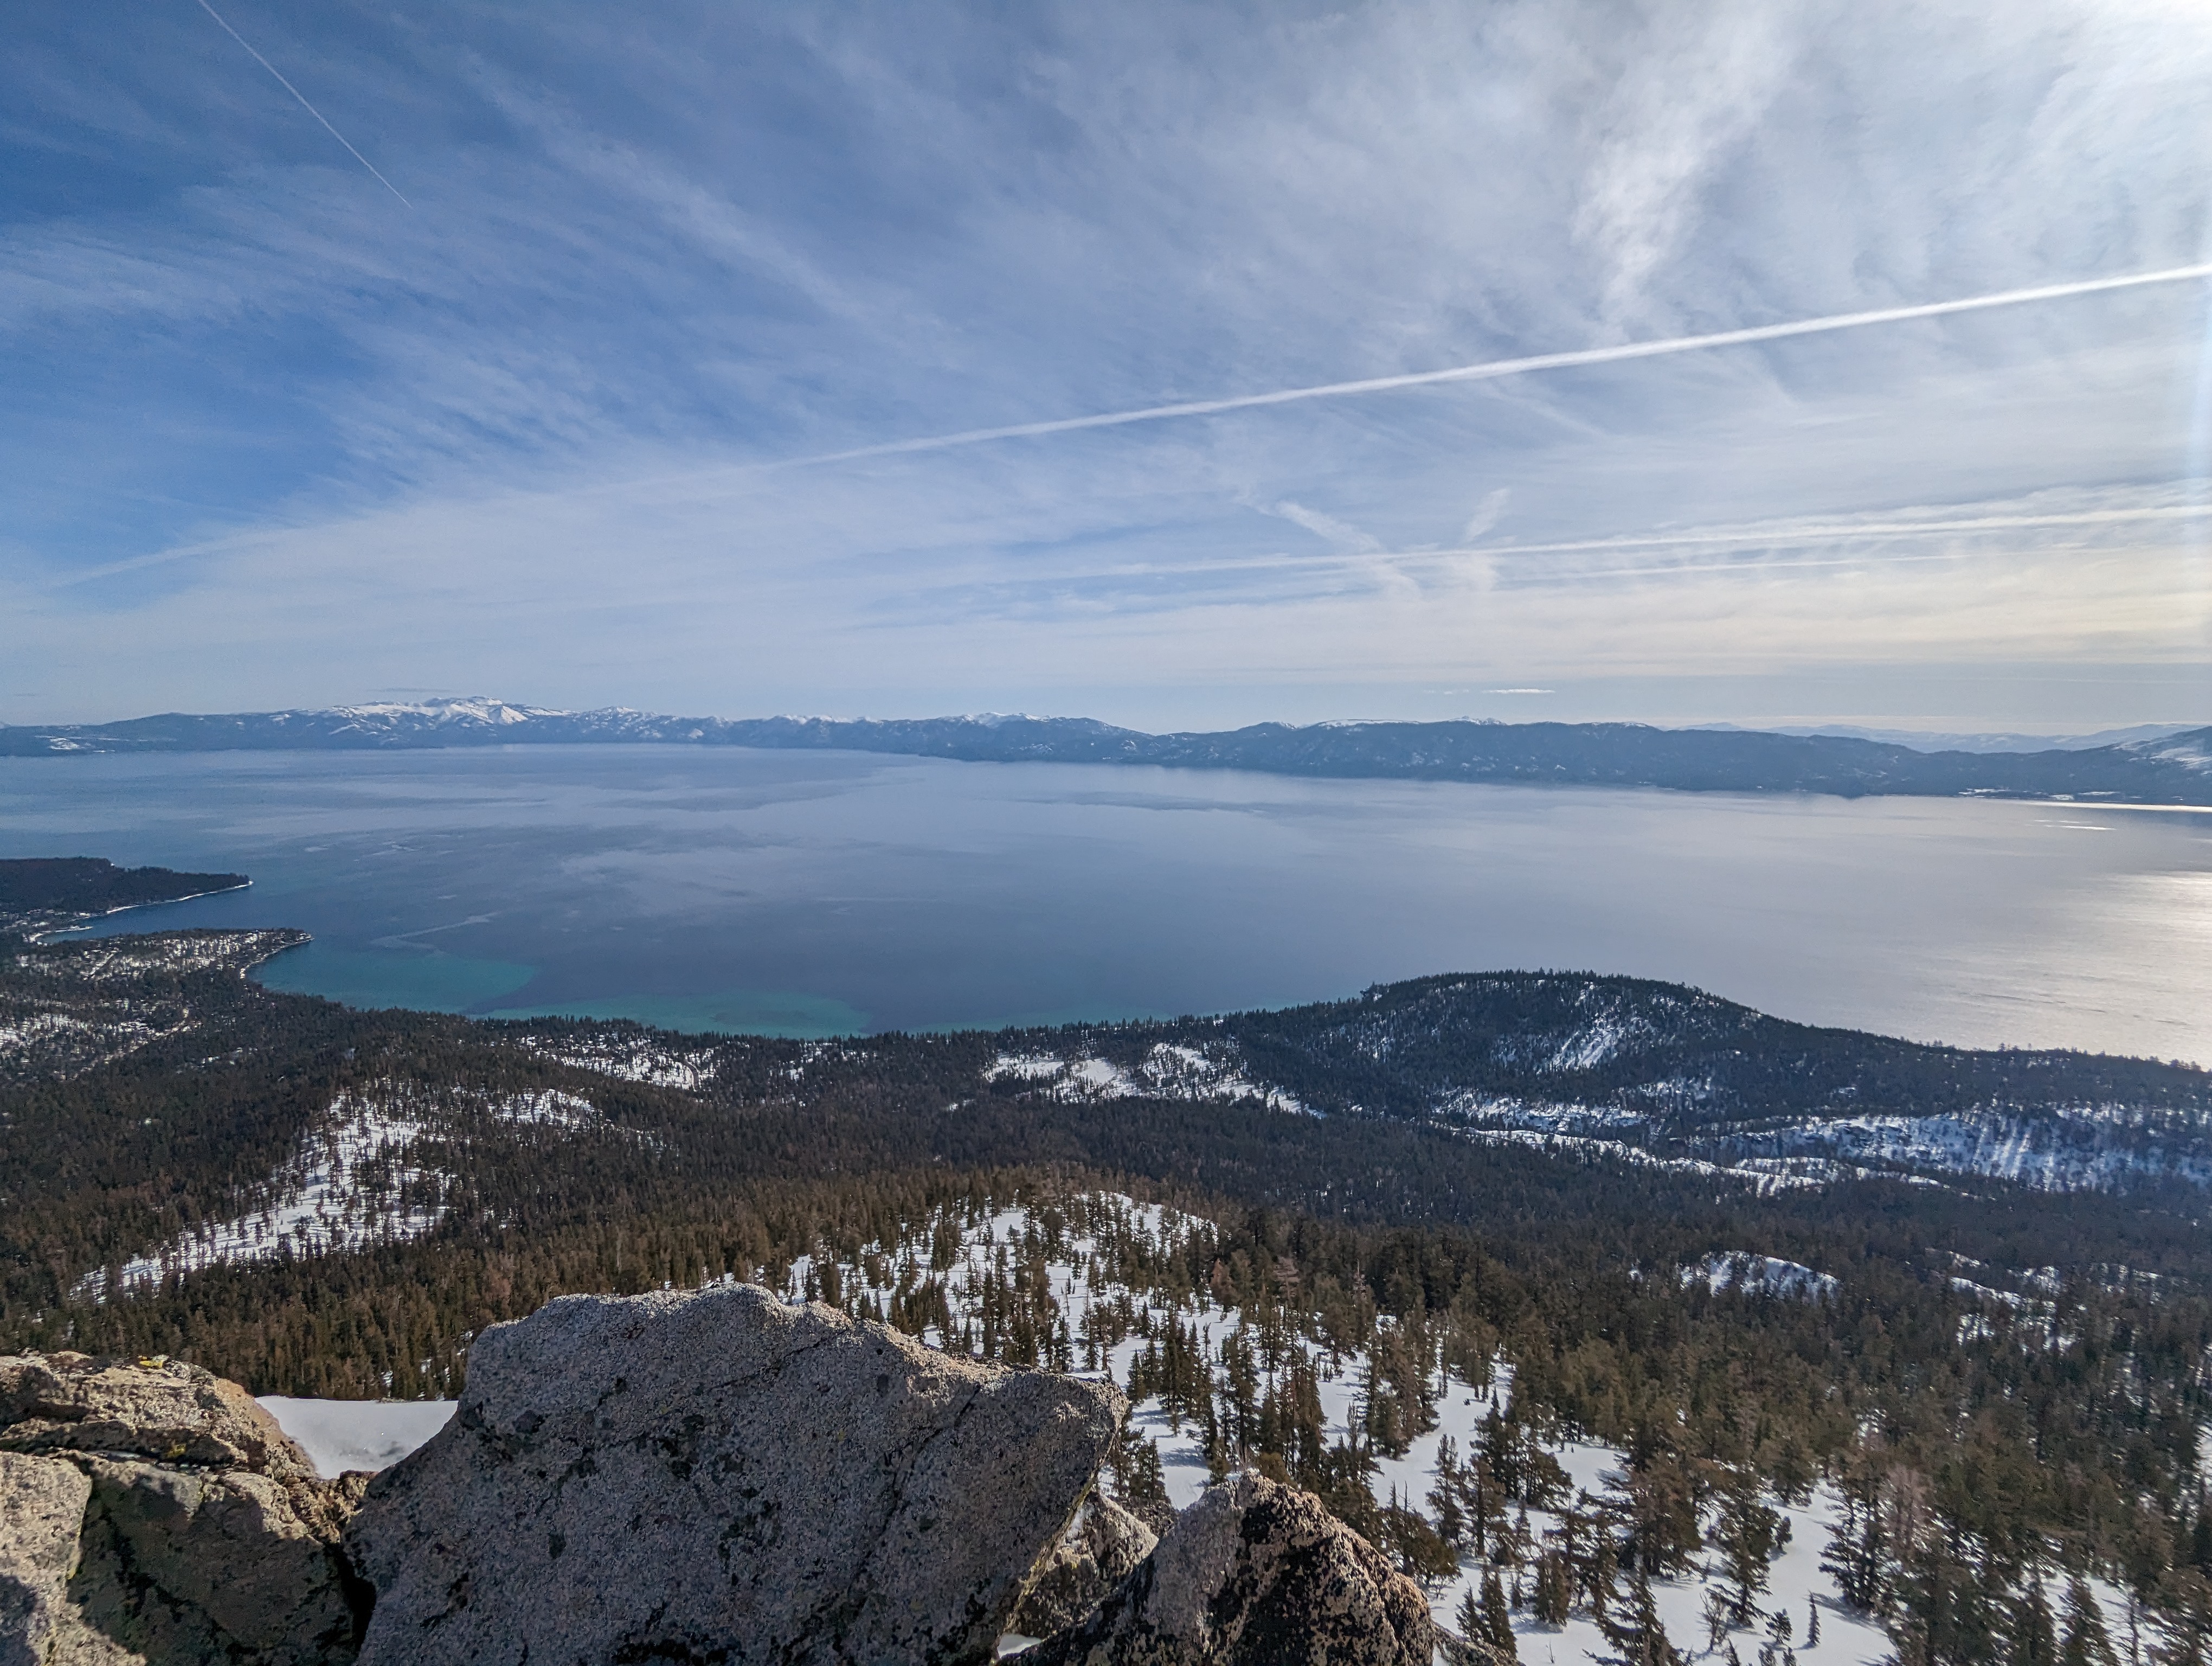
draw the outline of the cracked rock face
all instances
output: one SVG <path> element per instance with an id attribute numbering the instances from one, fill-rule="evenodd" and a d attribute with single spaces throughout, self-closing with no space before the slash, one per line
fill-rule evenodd
<path id="1" fill-rule="evenodd" d="M 467 1389 L 454 1420 L 432 1442 L 373 1482 L 346 1537 L 356 1566 L 378 1592 L 362 1657 L 366 1666 L 689 1661 L 797 1666 L 986 1661 L 1029 1572 L 1068 1527 L 1125 1410 L 1111 1387 L 949 1358 L 878 1324 L 856 1322 L 823 1305 L 792 1306 L 751 1286 L 629 1298 L 564 1297 L 526 1320 L 489 1329 L 471 1348 Z"/>
<path id="2" fill-rule="evenodd" d="M 1010 1623 L 1012 1632 L 1043 1638 L 1085 1618 L 1152 1553 L 1158 1541 L 1151 1527 L 1110 1498 L 1095 1489 L 1086 1499 L 1074 1523 L 1039 1566 Z"/>
<path id="3" fill-rule="evenodd" d="M 322 1481 L 303 1454 L 240 1386 L 182 1362 L 112 1360 L 59 1353 L 0 1359 L 0 1666 L 341 1666 L 353 1658 L 361 1619 L 336 1541 L 359 1493 L 362 1477 Z"/>
<path id="4" fill-rule="evenodd" d="M 1240 1474 L 1211 1488 L 1181 1515 L 1152 1553 L 1089 1618 L 1019 1656 L 1024 1666 L 1429 1666 L 1437 1645 L 1428 1604 L 1419 1587 L 1391 1567 L 1386 1556 L 1331 1517 L 1311 1496 L 1252 1474 Z"/>

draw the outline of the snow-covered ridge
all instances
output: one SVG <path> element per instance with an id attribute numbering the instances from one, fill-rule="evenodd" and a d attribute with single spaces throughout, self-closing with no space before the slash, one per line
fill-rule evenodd
<path id="1" fill-rule="evenodd" d="M 1685 1286 L 1700 1283 L 1714 1293 L 1732 1292 L 1818 1300 L 1832 1298 L 1840 1287 L 1838 1279 L 1797 1262 L 1764 1255 L 1717 1251 L 1680 1270 L 1680 1280 Z"/>
<path id="2" fill-rule="evenodd" d="M 108 1295 L 215 1266 L 337 1254 L 419 1238 L 434 1231 L 447 1216 L 449 1177 L 422 1148 L 426 1140 L 469 1138 L 471 1119 L 565 1136 L 588 1131 L 619 1134 L 583 1096 L 558 1090 L 500 1094 L 431 1090 L 413 1082 L 385 1082 L 340 1092 L 298 1140 L 291 1153 L 267 1177 L 252 1207 L 225 1219 L 204 1222 L 128 1260 L 118 1268 L 96 1270 L 78 1280 L 72 1294 L 105 1300 Z"/>
<path id="3" fill-rule="evenodd" d="M 80 1280 L 73 1293 L 104 1300 L 110 1292 L 217 1265 L 322 1255 L 419 1237 L 434 1229 L 446 1214 L 441 1179 L 411 1161 L 411 1146 L 424 1128 L 422 1115 L 404 1095 L 349 1091 L 342 1094 L 300 1140 L 292 1156 L 269 1177 L 267 1202 L 230 1219 L 201 1225 L 110 1271 L 103 1268 Z"/>
<path id="4" fill-rule="evenodd" d="M 1268 1335 L 1201 1282 L 1178 1297 L 1128 1275 L 1123 1256 L 1152 1268 L 1188 1262 L 1212 1223 L 1121 1195 L 1092 1195 L 1052 1203 L 953 1207 L 902 1225 L 895 1235 L 842 1253 L 823 1247 L 783 1267 L 745 1270 L 792 1299 L 829 1299 L 859 1316 L 927 1313 L 917 1332 L 928 1345 L 975 1355 L 995 1323 L 1005 1338 L 1011 1290 L 1043 1293 L 1035 1339 L 1040 1364 L 1103 1376 L 1133 1390 L 1140 1359 L 1174 1329 L 1225 1409 L 1232 1398 L 1237 1360 L 1272 1391 L 1296 1362 L 1316 1379 L 1324 1438 L 1332 1444 L 1364 1429 L 1376 1363 L 1365 1351 L 1274 1325 Z M 1788 1528 L 1765 1566 L 1750 1626 L 1713 1640 L 1709 1602 L 1724 1582 L 1716 1505 L 1700 1506 L 1704 1541 L 1682 1575 L 1651 1580 L 1658 1617 L 1683 1661 L 1701 1666 L 1760 1658 L 1762 1637 L 1788 1636 L 1803 1666 L 1876 1666 L 1894 1657 L 1892 1639 L 1845 1604 L 1821 1560 L 1845 1517 L 1843 1500 L 1824 1485 L 1795 1498 L 1759 1495 Z M 1531 1502 L 1495 1531 L 1511 1534 L 1518 1560 L 1498 1565 L 1462 1541 L 1447 1571 L 1423 1580 L 1433 1612 L 1446 1626 L 1487 1572 L 1500 1572 L 1522 1598 L 1510 1620 L 1523 1666 L 1572 1666 L 1620 1659 L 1620 1648 L 1580 1605 L 1562 1624 L 1543 1624 L 1528 1602 L 1534 1560 L 1618 1507 L 1627 1456 L 1535 1417 L 1524 1425 L 1531 1448 L 1557 1466 L 1559 1482 L 1547 1503 Z M 1490 1420 L 1512 1409 L 1516 1373 L 1502 1359 L 1475 1367 L 1474 1381 L 1431 1351 L 1424 1368 L 1436 1423 L 1395 1455 L 1372 1446 L 1371 1493 L 1440 1528 L 1452 1480 L 1491 1438 Z M 270 1409 L 325 1468 L 382 1467 L 427 1440 L 452 1414 L 453 1402 L 269 1401 Z M 1170 1505 L 1187 1508 L 1209 1481 L 1205 1432 L 1197 1417 L 1152 1392 L 1134 1395 L 1129 1426 L 1156 1454 Z M 1790 1299 L 1818 1299 L 1833 1283 L 1802 1264 L 1745 1252 L 1721 1252 L 1681 1272 L 1686 1280 L 1722 1274 L 1728 1289 Z M 2100 1582 L 2094 1588 L 2115 1636 L 2124 1618 L 2118 1594 Z M 1407 1333 L 1384 1317 L 1377 1343 L 1401 1346 Z"/>
<path id="5" fill-rule="evenodd" d="M 424 719 L 434 725 L 469 724 L 507 727 L 538 719 L 565 717 L 574 714 L 562 709 L 517 705 L 502 700 L 481 696 L 408 702 L 372 702 L 333 708 L 330 714 L 388 725 L 398 720 Z"/>
<path id="6" fill-rule="evenodd" d="M 1062 1103 L 1142 1098 L 1228 1103 L 1255 1102 L 1273 1110 L 1304 1114 L 1309 1109 L 1289 1092 L 1251 1079 L 1226 1043 L 1216 1044 L 1214 1050 L 1159 1042 L 1133 1066 L 1125 1067 L 1091 1055 L 1000 1054 L 982 1073 L 988 1081 L 1020 1083 Z"/>
<path id="7" fill-rule="evenodd" d="M 2212 1155 L 2206 1152 L 2201 1128 L 2170 1128 L 2133 1107 L 2083 1107 L 2031 1119 L 2000 1110 L 1970 1115 L 1931 1116 L 1871 1116 L 1807 1122 L 1779 1136 L 1779 1142 L 1793 1151 L 1828 1152 L 1850 1160 L 1880 1163 L 1996 1179 L 2053 1192 L 2107 1189 L 2132 1179 L 2157 1175 L 2212 1185 Z"/>
<path id="8" fill-rule="evenodd" d="M 521 1044 L 528 1049 L 553 1061 L 617 1079 L 685 1091 L 700 1091 L 712 1083 L 717 1056 L 714 1048 L 678 1049 L 647 1036 L 616 1032 L 575 1037 L 526 1037 Z"/>

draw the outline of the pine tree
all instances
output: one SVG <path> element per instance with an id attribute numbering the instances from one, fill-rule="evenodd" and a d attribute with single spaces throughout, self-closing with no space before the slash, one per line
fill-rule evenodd
<path id="1" fill-rule="evenodd" d="M 1486 1618 L 1479 1604 L 1474 1586 L 1471 1583 L 1463 1594 L 1454 1616 L 1454 1624 L 1461 1637 L 1470 1641 L 1487 1641 L 1487 1628 Z"/>
<path id="2" fill-rule="evenodd" d="M 2045 1596 L 2040 1572 L 2032 1572 L 2027 1589 L 2012 1606 L 2010 1666 L 2057 1666 L 2060 1646 L 2057 1631 Z"/>
<path id="3" fill-rule="evenodd" d="M 2100 1605 L 2086 1581 L 2078 1573 L 2069 1581 L 2060 1653 L 2061 1666 L 2118 1666 L 2118 1657 L 2109 1637 Z"/>
<path id="4" fill-rule="evenodd" d="M 1484 1636 L 1494 1651 L 1507 1662 L 1518 1662 L 1518 1647 L 1505 1595 L 1496 1568 L 1486 1570 L 1482 1583 L 1481 1619 Z"/>
<path id="5" fill-rule="evenodd" d="M 1757 1473 L 1747 1468 L 1732 1471 L 1722 1492 L 1720 1517 L 1715 1537 L 1723 1560 L 1723 1575 L 1729 1589 L 1732 1625 L 1748 1625 L 1756 1608 L 1756 1599 L 1768 1589 L 1768 1563 L 1775 1552 L 1782 1518 L 1761 1502 Z"/>
<path id="6" fill-rule="evenodd" d="M 1448 1435 L 1439 1441 L 1436 1466 L 1437 1483 L 1425 1496 L 1438 1533 L 1446 1543 L 1457 1549 L 1467 1538 L 1467 1523 L 1461 1506 L 1462 1480 L 1453 1441 Z"/>
<path id="7" fill-rule="evenodd" d="M 1680 1656 L 1668 1637 L 1659 1616 L 1649 1572 L 1639 1562 L 1632 1574 L 1626 1614 L 1615 1617 L 1601 1607 L 1597 1612 L 1598 1623 L 1616 1653 L 1605 1658 L 1613 1666 L 1684 1666 Z"/>
<path id="8" fill-rule="evenodd" d="M 1559 1551 L 1547 1549 L 1538 1558 L 1535 1570 L 1533 1608 L 1538 1623 L 1555 1628 L 1564 1626 L 1571 1614 L 1573 1590 L 1573 1574 L 1566 1556 Z"/>

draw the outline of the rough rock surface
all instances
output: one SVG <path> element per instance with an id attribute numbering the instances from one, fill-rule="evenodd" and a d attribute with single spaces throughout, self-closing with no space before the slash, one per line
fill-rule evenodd
<path id="1" fill-rule="evenodd" d="M 1446 1666 L 1515 1666 L 1512 1658 L 1500 1653 L 1490 1643 L 1462 1637 L 1439 1625 L 1437 1629 L 1439 1657 Z"/>
<path id="2" fill-rule="evenodd" d="M 1153 1550 L 1158 1540 L 1151 1528 L 1113 1499 L 1095 1489 L 1085 1501 L 1073 1525 L 1044 1558 L 1009 1624 L 1010 1631 L 1040 1639 L 1070 1626 L 1091 1614 Z"/>
<path id="3" fill-rule="evenodd" d="M 1310 1496 L 1255 1475 L 1242 1474 L 1211 1488 L 1182 1513 L 1152 1554 L 1090 1618 L 1020 1656 L 1024 1666 L 1431 1666 L 1437 1635 L 1426 1600 L 1413 1582 L 1394 1571 L 1384 1555 L 1336 1521 Z"/>
<path id="4" fill-rule="evenodd" d="M 466 1394 L 446 1431 L 372 1483 L 346 1541 L 378 1597 L 362 1651 L 363 1666 L 711 1661 L 725 1664 L 986 1661 L 1030 1570 L 1069 1524 L 1124 1411 L 1111 1387 L 955 1359 L 822 1305 L 794 1306 L 749 1286 L 625 1298 L 564 1297 L 526 1320 L 487 1329 L 472 1347 Z"/>
<path id="5" fill-rule="evenodd" d="M 26 1657 L 58 1666 L 343 1666 L 356 1652 L 367 1595 L 352 1584 L 337 1542 L 365 1478 L 320 1481 L 309 1461 L 240 1387 L 179 1361 L 112 1361 L 66 1353 L 0 1359 L 0 1461 L 13 1474 L 67 1475 L 76 1512 L 67 1526 L 67 1584 L 47 1606 L 46 1653 Z"/>
<path id="6" fill-rule="evenodd" d="M 89 1481 L 75 1467 L 64 1462 L 0 1450 L 0 1666 L 41 1666 L 49 1659 L 51 1641 L 63 1618 L 66 1584 L 77 1566 L 79 1535 L 90 1492 Z"/>
<path id="7" fill-rule="evenodd" d="M 252 1470 L 286 1485 L 317 1478 L 313 1465 L 244 1389 L 199 1368 L 175 1361 L 132 1363 L 65 1353 L 0 1359 L 0 1449 L 30 1452 L 128 1455 L 158 1462 Z"/>

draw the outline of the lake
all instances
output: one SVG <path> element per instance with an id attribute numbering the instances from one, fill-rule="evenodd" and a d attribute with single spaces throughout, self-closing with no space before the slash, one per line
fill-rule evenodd
<path id="1" fill-rule="evenodd" d="M 801 1035 L 1204 1012 L 1340 997 L 1374 982 L 1446 970 L 1560 967 L 1686 981 L 1785 1017 L 1974 1045 L 2071 1046 L 2212 1062 L 2212 816 L 1980 800 L 1824 798 L 1292 779 L 1236 773 L 653 746 L 543 747 L 390 753 L 205 754 L 0 760 L 0 855 L 76 854 L 252 874 L 252 890 L 117 916 L 102 931 L 249 925 L 302 927 L 317 940 L 266 965 L 264 982 L 348 1001 L 479 1013 L 623 1015 L 667 1026 Z"/>

